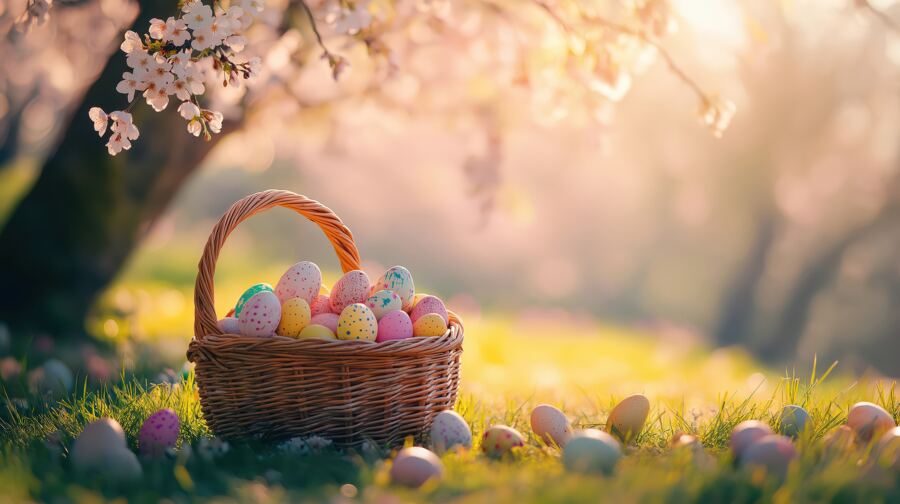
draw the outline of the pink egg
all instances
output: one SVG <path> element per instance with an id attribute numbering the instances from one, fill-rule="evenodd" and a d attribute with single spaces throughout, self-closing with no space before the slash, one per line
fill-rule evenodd
<path id="1" fill-rule="evenodd" d="M 431 313 L 440 315 L 444 320 L 445 324 L 449 322 L 449 318 L 447 310 L 443 302 L 439 298 L 429 295 L 422 298 L 412 309 L 410 313 L 410 317 L 414 324 L 421 316 Z"/>
<path id="2" fill-rule="evenodd" d="M 378 323 L 378 328 L 376 342 L 405 339 L 413 336 L 413 325 L 409 316 L 403 310 L 394 310 L 384 315 Z"/>
<path id="3" fill-rule="evenodd" d="M 309 324 L 315 324 L 324 326 L 330 329 L 334 334 L 337 330 L 338 323 L 340 316 L 337 314 L 327 312 L 329 313 L 321 313 L 312 317 Z"/>
<path id="4" fill-rule="evenodd" d="M 312 316 L 314 316 L 323 313 L 331 313 L 330 300 L 330 296 L 326 294 L 319 294 L 313 300 L 310 304 L 311 312 Z"/>
<path id="5" fill-rule="evenodd" d="M 175 446 L 177 441 L 180 429 L 180 422 L 176 413 L 171 409 L 163 409 L 154 413 L 145 420 L 139 432 L 138 440 L 139 444 L 139 449 L 142 456 L 150 458 L 158 458 L 164 455 L 166 450 Z"/>
<path id="6" fill-rule="evenodd" d="M 272 291 L 261 291 L 249 299 L 244 306 L 238 319 L 240 333 L 245 336 L 267 337 L 273 336 L 281 318 L 281 303 Z"/>
<path id="7" fill-rule="evenodd" d="M 277 284 L 275 292 L 281 302 L 283 303 L 295 297 L 300 297 L 310 304 L 319 293 L 322 280 L 321 272 L 318 266 L 314 263 L 307 261 L 302 261 L 295 264 L 284 273 Z"/>
<path id="8" fill-rule="evenodd" d="M 333 287 L 330 298 L 330 303 L 331 311 L 338 314 L 342 312 L 345 307 L 357 303 L 364 304 L 369 295 L 370 285 L 369 278 L 365 272 L 360 270 L 353 270 L 346 273 Z"/>

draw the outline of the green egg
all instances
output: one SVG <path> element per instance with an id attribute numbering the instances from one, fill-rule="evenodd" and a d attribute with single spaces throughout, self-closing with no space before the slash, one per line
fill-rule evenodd
<path id="1" fill-rule="evenodd" d="M 245 303 L 252 297 L 260 292 L 267 291 L 274 292 L 272 286 L 266 283 L 260 283 L 252 286 L 245 291 L 240 297 L 235 307 L 234 317 L 237 318 L 240 314 Z"/>

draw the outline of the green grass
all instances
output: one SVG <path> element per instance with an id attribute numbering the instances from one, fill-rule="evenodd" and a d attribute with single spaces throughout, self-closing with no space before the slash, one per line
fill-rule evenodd
<path id="1" fill-rule="evenodd" d="M 845 422 L 848 402 L 864 399 L 879 403 L 898 418 L 900 407 L 893 384 L 882 381 L 852 383 L 836 393 L 829 390 L 828 381 L 814 372 L 806 379 L 787 373 L 768 394 L 720 395 L 717 405 L 704 415 L 664 402 L 654 401 L 648 424 L 611 476 L 583 476 L 565 473 L 556 450 L 541 445 L 528 426 L 528 414 L 537 401 L 528 397 L 488 401 L 468 392 L 460 397 L 456 408 L 471 425 L 476 441 L 487 426 L 496 423 L 510 424 L 528 437 L 528 445 L 513 458 L 497 462 L 483 457 L 477 450 L 445 455 L 445 480 L 414 491 L 390 486 L 387 475 L 389 451 L 341 452 L 329 449 L 297 454 L 272 445 L 232 443 L 230 451 L 218 457 L 204 457 L 197 442 L 210 434 L 204 423 L 192 374 L 176 385 L 151 385 L 134 377 L 122 378 L 118 384 L 89 391 L 86 387 L 58 402 L 45 402 L 31 395 L 28 411 L 23 411 L 7 398 L 5 412 L 0 415 L 0 438 L 4 447 L 0 460 L 0 501 L 54 501 L 60 499 L 87 502 L 123 497 L 133 502 L 182 501 L 221 497 L 229 501 L 330 501 L 345 495 L 369 502 L 453 501 L 458 502 L 761 502 L 900 502 L 900 477 L 867 464 L 865 450 L 832 457 L 822 451 L 820 439 L 830 428 Z M 133 448 L 143 418 L 163 407 L 173 408 L 181 417 L 180 456 L 144 465 L 144 477 L 135 485 L 78 476 L 67 463 L 66 450 L 86 422 L 107 415 L 120 421 Z M 748 418 L 761 418 L 777 428 L 777 411 L 786 403 L 804 404 L 813 416 L 814 428 L 798 441 L 801 456 L 784 483 L 735 468 L 725 447 L 731 427 Z M 614 399 L 607 394 L 598 394 L 579 409 L 566 408 L 578 427 L 601 426 Z M 679 430 L 699 434 L 707 450 L 701 454 L 668 448 L 668 439 Z"/>

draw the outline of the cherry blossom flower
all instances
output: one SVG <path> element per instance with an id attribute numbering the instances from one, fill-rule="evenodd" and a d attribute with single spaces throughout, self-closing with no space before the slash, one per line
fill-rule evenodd
<path id="1" fill-rule="evenodd" d="M 123 111 L 114 111 L 109 114 L 109 118 L 113 120 L 112 129 L 113 133 L 106 145 L 110 155 L 115 155 L 124 150 L 129 150 L 131 147 L 131 140 L 136 140 L 139 136 L 139 130 L 133 125 L 131 114 Z"/>
<path id="2" fill-rule="evenodd" d="M 166 21 L 158 18 L 154 18 L 150 20 L 149 34 L 153 38 L 159 40 L 164 40 L 166 37 Z"/>
<path id="3" fill-rule="evenodd" d="M 122 76 L 123 80 L 119 82 L 116 88 L 116 91 L 127 95 L 129 103 L 134 100 L 134 94 L 138 91 L 143 91 L 146 87 L 146 83 L 142 80 L 138 79 L 135 75 L 130 72 L 124 72 Z"/>
<path id="4" fill-rule="evenodd" d="M 207 121 L 209 130 L 215 133 L 220 133 L 221 131 L 223 120 L 223 114 L 219 112 L 210 110 L 204 110 L 204 117 Z"/>
<path id="5" fill-rule="evenodd" d="M 174 94 L 178 99 L 183 101 L 191 99 L 191 93 L 185 81 L 178 79 L 180 80 L 175 80 L 169 84 L 166 90 L 167 94 L 171 95 Z"/>
<path id="6" fill-rule="evenodd" d="M 372 16 L 368 10 L 368 0 L 362 0 L 348 6 L 343 5 L 336 5 L 332 7 L 330 12 L 326 19 L 333 27 L 337 33 L 353 35 L 370 26 L 373 20 Z"/>
<path id="7" fill-rule="evenodd" d="M 237 34 L 235 35 L 231 35 L 224 39 L 224 43 L 235 51 L 238 52 L 242 51 L 245 47 L 247 42 L 246 38 L 241 35 Z"/>
<path id="8" fill-rule="evenodd" d="M 143 96 L 148 104 L 156 111 L 159 112 L 165 109 L 169 102 L 169 96 L 167 92 L 168 86 L 172 81 L 163 79 L 159 81 L 155 80 L 148 81 L 146 90 L 144 91 Z M 169 74 L 170 78 L 171 80 L 171 74 Z"/>
<path id="9" fill-rule="evenodd" d="M 147 51 L 142 48 L 132 50 L 128 55 L 126 59 L 126 64 L 134 70 L 134 75 L 141 79 L 145 78 L 149 72 L 149 65 L 154 61 L 154 57 L 150 55 Z"/>
<path id="10" fill-rule="evenodd" d="M 169 57 L 168 61 L 171 65 L 171 71 L 180 77 L 186 65 L 190 63 L 191 59 L 191 52 L 189 49 L 185 49 L 174 54 Z"/>
<path id="11" fill-rule="evenodd" d="M 202 125 L 200 120 L 195 119 L 189 121 L 187 127 L 187 131 L 195 137 L 199 137 L 202 132 Z"/>
<path id="12" fill-rule="evenodd" d="M 124 36 L 124 40 L 120 46 L 121 50 L 126 53 L 131 53 L 136 50 L 143 49 L 143 43 L 139 35 L 135 31 L 127 30 Z"/>
<path id="13" fill-rule="evenodd" d="M 181 19 L 176 19 L 173 17 L 169 17 L 166 22 L 166 30 L 169 36 L 169 41 L 176 46 L 182 46 L 186 41 L 190 39 L 190 35 L 185 22 Z"/>
<path id="14" fill-rule="evenodd" d="M 108 122 L 108 116 L 101 108 L 97 107 L 93 107 L 89 109 L 89 117 L 93 122 L 95 131 L 97 131 L 100 137 L 103 137 L 106 131 Z"/>
<path id="15" fill-rule="evenodd" d="M 189 120 L 200 116 L 200 110 L 195 104 L 186 101 L 180 105 L 177 111 L 183 118 Z"/>
<path id="16" fill-rule="evenodd" d="M 212 9 L 210 6 L 202 4 L 199 0 L 195 0 L 188 3 L 184 6 L 182 10 L 185 14 L 184 19 L 188 27 L 195 31 L 204 29 L 209 27 L 214 18 Z"/>

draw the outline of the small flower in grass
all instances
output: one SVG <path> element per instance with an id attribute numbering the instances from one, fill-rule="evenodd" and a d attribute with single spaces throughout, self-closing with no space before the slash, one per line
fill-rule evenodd
<path id="1" fill-rule="evenodd" d="M 108 121 L 108 116 L 101 108 L 97 107 L 93 107 L 89 109 L 89 116 L 93 123 L 95 131 L 97 131 L 100 137 L 103 137 L 107 129 Z"/>

